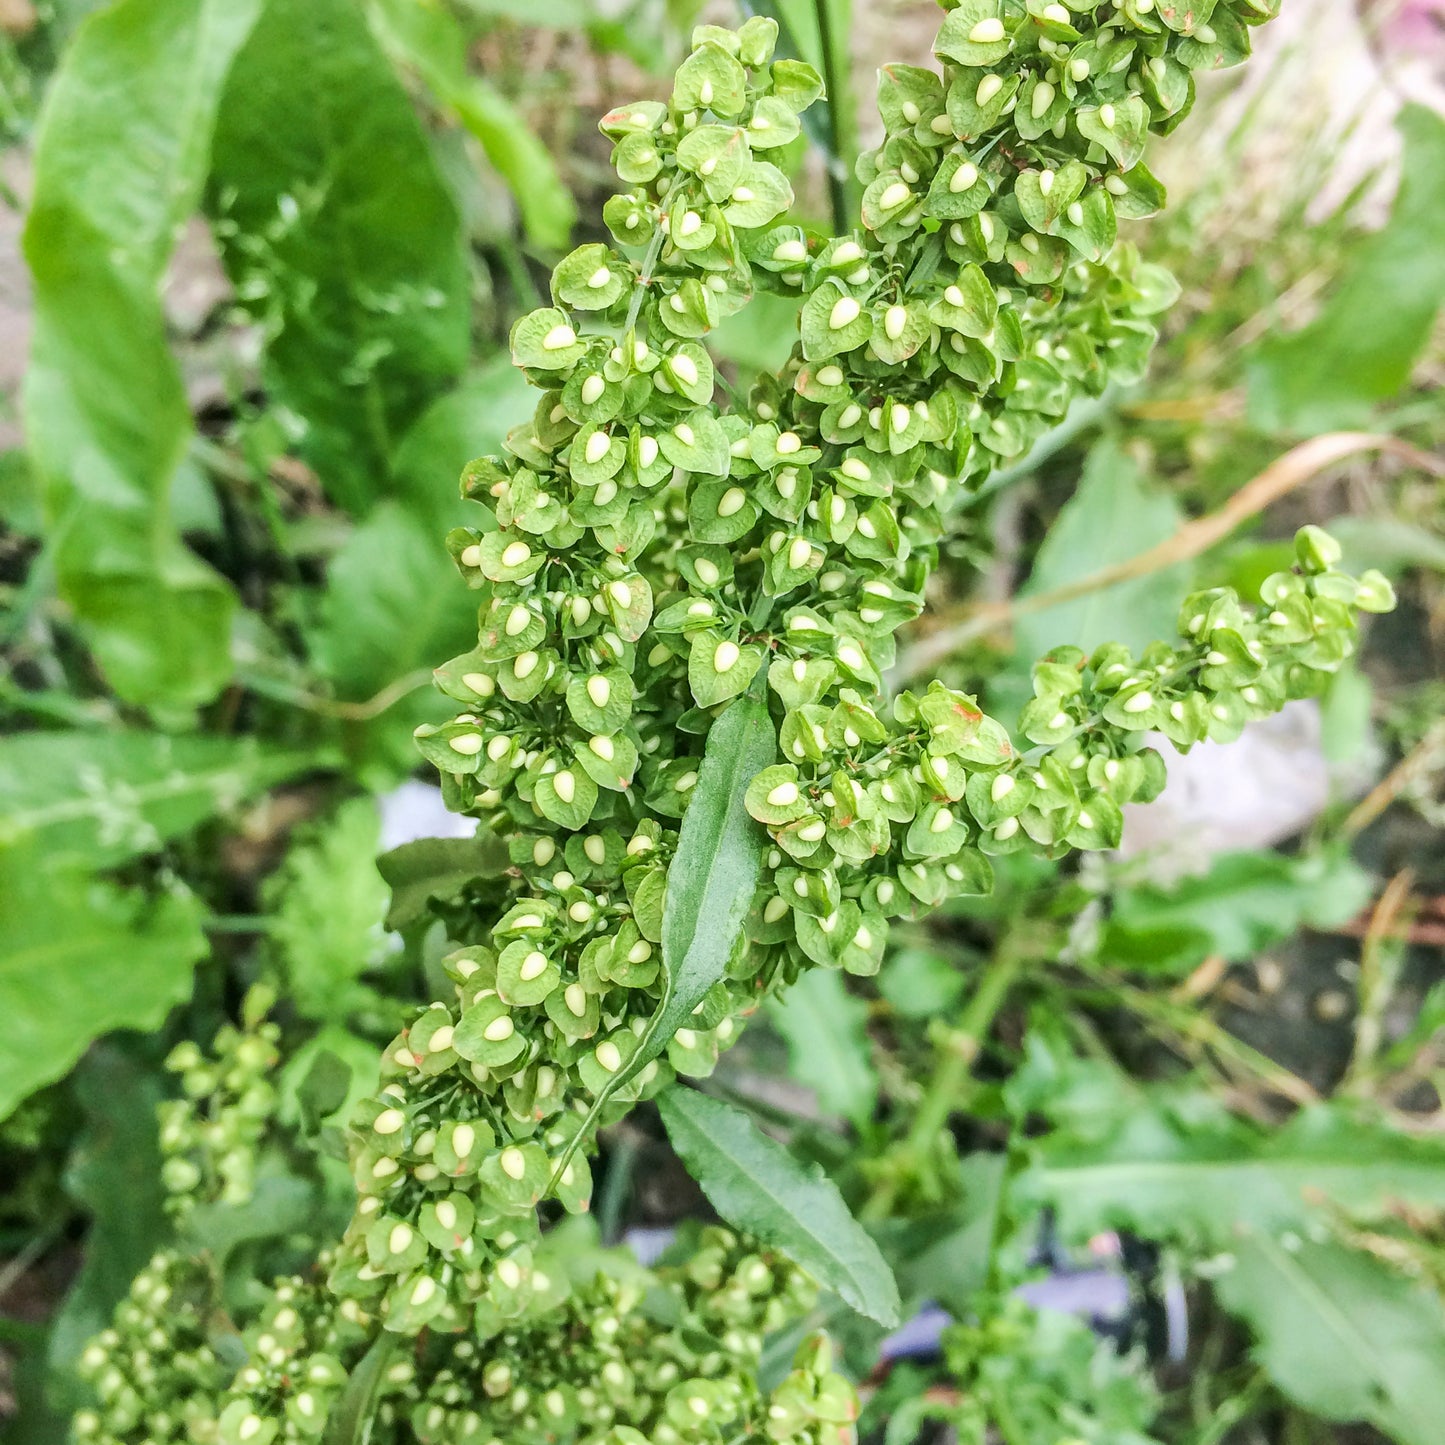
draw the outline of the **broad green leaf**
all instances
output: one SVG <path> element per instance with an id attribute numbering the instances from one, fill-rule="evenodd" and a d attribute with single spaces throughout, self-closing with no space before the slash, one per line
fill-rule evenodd
<path id="1" fill-rule="evenodd" d="M 1149 885 L 1118 890 L 1099 946 L 1103 961 L 1143 970 L 1187 971 L 1213 952 L 1231 961 L 1245 960 L 1304 926 L 1327 928 L 1345 923 L 1371 900 L 1373 881 L 1346 853 L 1332 852 L 1291 856 L 1266 851 L 1225 854 L 1215 859 L 1206 873 L 1185 879 L 1168 888 Z"/>
<path id="2" fill-rule="evenodd" d="M 1020 598 L 1075 582 L 1111 564 L 1127 561 L 1173 534 L 1183 519 L 1171 495 L 1147 483 L 1137 463 L 1110 438 L 1097 444 L 1090 453 L 1077 489 L 1046 534 Z M 1121 642 L 1138 651 L 1152 641 L 1174 636 L 1179 599 L 1187 587 L 1174 568 L 1102 590 L 1018 620 L 1014 632 L 1016 653 L 1030 661 L 1058 645 L 1076 645 L 1088 651 L 1107 641 Z"/>
<path id="3" fill-rule="evenodd" d="M 1231 1248 L 1231 1267 L 1215 1281 L 1221 1302 L 1249 1325 L 1256 1338 L 1255 1357 L 1282 1391 L 1304 1409 L 1334 1421 L 1366 1420 L 1400 1445 L 1438 1445 L 1445 1408 L 1445 1305 L 1431 1288 L 1396 1273 L 1382 1260 L 1339 1244 L 1277 1240 L 1252 1232 Z"/>
<path id="4" fill-rule="evenodd" d="M 374 800 L 364 797 L 349 800 L 325 821 L 314 838 L 293 847 L 280 871 L 270 881 L 265 895 L 271 914 L 270 938 L 284 971 L 286 997 L 302 1017 L 328 1023 L 341 1023 L 366 1010 L 378 1022 L 388 1014 L 385 1003 L 362 978 L 383 964 L 390 950 L 383 924 L 389 890 L 375 865 L 380 823 Z"/>
<path id="5" fill-rule="evenodd" d="M 474 137 L 515 198 L 528 237 L 535 245 L 558 251 L 566 246 L 576 218 L 576 205 L 549 152 L 513 105 L 496 89 L 468 71 L 468 35 L 442 5 L 420 0 L 371 0 L 370 13 L 381 42 L 394 61 L 415 71 L 441 107 L 451 112 Z"/>
<path id="6" fill-rule="evenodd" d="M 1335 289 L 1314 321 L 1295 333 L 1265 342 L 1249 371 L 1250 417 L 1263 430 L 1311 433 L 1366 424 L 1375 405 L 1397 394 L 1408 383 L 1416 357 L 1426 342 L 1445 297 L 1445 248 L 1439 244 L 1445 225 L 1445 120 L 1421 104 L 1406 105 L 1398 121 L 1405 142 L 1401 184 L 1388 225 L 1356 246 Z"/>
<path id="7" fill-rule="evenodd" d="M 388 928 L 401 931 L 428 917 L 427 906 L 431 899 L 451 900 L 476 879 L 500 877 L 511 865 L 505 844 L 492 834 L 469 839 L 425 839 L 402 845 L 376 860 L 381 876 L 393 891 L 385 923 Z"/>
<path id="8" fill-rule="evenodd" d="M 192 965 L 206 952 L 201 906 L 193 896 L 178 892 L 149 897 L 135 889 L 123 889 L 58 864 L 51 864 L 33 847 L 0 848 L 0 914 L 6 925 L 0 940 L 0 1015 L 5 1021 L 5 1045 L 0 1051 L 0 1120 L 31 1092 L 65 1075 L 94 1038 L 118 1028 L 155 1029 L 170 1009 L 190 994 Z"/>
<path id="9" fill-rule="evenodd" d="M 28 732 L 0 739 L 0 849 L 31 838 L 48 856 L 71 855 L 98 870 L 150 851 L 290 776 L 325 762 L 319 754 L 265 750 L 253 739 L 121 731 Z"/>
<path id="10" fill-rule="evenodd" d="M 817 1164 L 804 1165 L 779 1144 L 764 1135 L 744 1112 L 694 1090 L 676 1087 L 661 1094 L 657 1103 L 672 1145 L 719 1214 L 732 1226 L 779 1250 L 860 1313 L 888 1327 L 897 1323 L 900 1306 L 896 1282 L 876 1245 L 849 1212 L 839 1192 Z"/>
<path id="11" fill-rule="evenodd" d="M 1340 1211 L 1359 1218 L 1380 1217 L 1395 1200 L 1437 1208 L 1445 1205 L 1445 1143 L 1402 1133 L 1380 1120 L 1355 1118 L 1337 1104 L 1307 1107 L 1279 1130 L 1268 1131 L 1229 1115 L 1203 1095 L 1156 1087 L 1116 1098 L 1097 1112 L 1094 1123 L 1047 1135 L 1033 1144 L 1031 1165 L 1018 1181 L 1016 1197 L 1053 1207 L 1063 1235 L 1078 1240 L 1109 1228 L 1129 1228 L 1149 1238 L 1191 1240 L 1210 1248 L 1227 1248 L 1240 1225 L 1264 1231 L 1306 1231 Z"/>
<path id="12" fill-rule="evenodd" d="M 406 95 L 352 0 L 267 0 L 262 15 L 231 71 L 217 123 L 209 203 L 236 292 L 266 325 L 265 375 L 271 399 L 304 421 L 301 450 L 317 469 L 330 496 L 349 511 L 364 512 L 389 489 L 392 453 L 407 429 L 462 370 L 469 340 L 469 281 L 461 224 Z"/>
<path id="13" fill-rule="evenodd" d="M 47 1346 L 52 1404 L 77 1408 L 85 1395 L 72 1371 L 86 1342 L 109 1324 L 114 1307 L 126 1296 L 132 1281 L 170 1234 L 160 1176 L 161 1161 L 155 1108 L 165 1094 L 158 1073 L 147 1070 L 115 1046 L 103 1045 L 94 1050 L 75 1074 L 74 1089 L 85 1117 L 84 1129 L 66 1166 L 65 1191 L 91 1215 L 81 1268 L 54 1321 Z"/>
<path id="14" fill-rule="evenodd" d="M 484 365 L 467 373 L 455 388 L 439 397 L 404 435 L 392 458 L 392 468 L 397 497 L 413 513 L 432 521 L 439 537 L 452 525 L 478 525 L 479 509 L 458 496 L 457 479 L 469 460 L 502 450 L 507 432 L 532 416 L 538 394 L 500 351 Z"/>
<path id="15" fill-rule="evenodd" d="M 219 95 L 231 61 L 255 21 L 259 0 L 120 0 L 82 25 L 51 88 L 37 138 L 35 189 L 23 245 L 34 281 L 35 329 L 24 394 L 25 424 L 54 535 L 56 578 L 112 688 L 127 701 L 191 706 L 212 699 L 230 676 L 229 637 L 234 601 L 230 587 L 182 544 L 170 512 L 171 487 L 193 432 L 180 374 L 167 344 L 159 287 L 178 227 L 194 209 L 203 181 Z"/>
<path id="16" fill-rule="evenodd" d="M 434 402 L 403 439 L 392 460 L 398 500 L 385 502 L 354 530 L 330 564 L 318 625 L 311 639 L 317 663 L 343 698 L 365 701 L 413 671 L 428 676 L 438 659 L 467 650 L 476 643 L 476 598 L 460 582 L 442 539 L 447 526 L 476 522 L 484 515 L 477 506 L 460 502 L 455 481 L 470 458 L 500 449 L 506 431 L 530 414 L 529 390 L 503 358 Z M 404 772 L 416 764 L 410 732 L 418 723 L 444 717 L 446 704 L 424 685 L 379 721 L 396 744 L 398 765 Z"/>
<path id="17" fill-rule="evenodd" d="M 848 993 L 840 973 L 816 968 L 804 974 L 768 1012 L 772 1022 L 788 1043 L 791 1077 L 812 1089 L 822 1110 L 862 1124 L 871 1117 L 877 1100 L 878 1084 L 865 1027 L 868 1007 Z"/>
<path id="18" fill-rule="evenodd" d="M 554 1167 L 554 1183 L 613 1095 L 663 1050 L 723 975 L 752 901 L 762 863 L 765 834 L 743 806 L 747 786 L 776 756 L 776 736 L 765 696 L 755 689 L 732 703 L 709 729 L 702 765 L 681 828 L 678 847 L 669 868 L 662 923 L 662 952 L 666 979 L 663 998 L 626 1066 L 613 1075 L 595 1100 L 586 1119 Z"/>
<path id="19" fill-rule="evenodd" d="M 437 695 L 429 680 L 436 661 L 476 646 L 477 599 L 463 586 L 435 528 L 395 501 L 382 501 L 354 531 L 332 561 L 320 607 L 319 623 L 311 638 L 315 663 L 342 698 L 362 702 L 410 680 L 411 688 L 363 728 L 351 729 L 348 739 L 355 767 L 379 766 L 378 778 L 403 776 L 417 765 L 412 732 L 420 723 L 441 721 L 454 706 Z"/>

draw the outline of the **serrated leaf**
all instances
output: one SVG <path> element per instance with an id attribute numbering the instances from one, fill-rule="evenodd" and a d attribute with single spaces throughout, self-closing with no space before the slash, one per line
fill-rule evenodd
<path id="1" fill-rule="evenodd" d="M 327 819 L 315 838 L 294 845 L 280 870 L 267 883 L 265 897 L 271 916 L 270 939 L 284 970 L 285 994 L 302 1018 L 340 1023 L 362 1010 L 377 1005 L 384 1017 L 386 1005 L 361 978 L 382 964 L 390 950 L 383 928 L 389 889 L 375 865 L 380 823 L 374 799 L 363 797 L 349 800 Z"/>
<path id="2" fill-rule="evenodd" d="M 194 735 L 171 736 L 135 731 L 73 732 L 27 733 L 0 739 L 0 849 L 30 837 L 51 857 L 70 854 L 94 868 L 106 868 L 147 852 L 271 786 L 323 761 L 316 753 L 264 750 L 255 740 Z"/>
<path id="3" fill-rule="evenodd" d="M 1445 189 L 1439 182 L 1445 170 L 1445 120 L 1419 104 L 1405 106 L 1398 123 L 1405 141 L 1401 186 L 1386 228 L 1360 242 L 1347 257 L 1340 279 L 1319 315 L 1301 330 L 1266 342 L 1249 370 L 1250 416 L 1257 427 L 1296 433 L 1311 433 L 1366 424 L 1376 403 L 1395 395 L 1405 386 L 1445 298 L 1445 252 L 1438 240 L 1445 228 Z"/>
<path id="4" fill-rule="evenodd" d="M 1282 1391 L 1303 1408 L 1333 1421 L 1365 1420 L 1402 1445 L 1439 1445 L 1441 1420 L 1445 1418 L 1445 1307 L 1436 1293 L 1366 1253 L 1333 1243 L 1294 1242 L 1292 1249 L 1265 1235 L 1250 1234 L 1233 1248 L 1233 1267 L 1219 1277 L 1215 1286 L 1223 1305 L 1246 1321 L 1256 1335 L 1255 1357 Z"/>
<path id="5" fill-rule="evenodd" d="M 353 0 L 270 0 L 232 68 L 218 116 L 208 206 L 218 223 L 224 262 L 240 296 L 266 326 L 265 375 L 272 401 L 298 414 L 307 425 L 300 444 L 334 501 L 359 514 L 388 489 L 393 449 L 406 430 L 461 371 L 466 358 L 470 318 L 470 287 L 460 216 L 437 170 L 411 104 Z"/>
<path id="6" fill-rule="evenodd" d="M 34 281 L 35 329 L 24 395 L 25 426 L 54 530 L 56 579 L 111 687 L 127 701 L 192 706 L 212 699 L 230 676 L 231 587 L 183 545 L 170 512 L 172 485 L 192 437 L 190 414 L 180 372 L 169 350 L 158 287 L 179 227 L 195 206 L 204 178 L 221 83 L 258 13 L 258 0 L 124 0 L 91 17 L 80 29 L 52 86 L 37 138 L 35 190 L 23 243 Z"/>
<path id="7" fill-rule="evenodd" d="M 870 1119 L 877 1101 L 878 1083 L 865 1030 L 867 1006 L 849 994 L 839 973 L 825 969 L 814 969 L 803 974 L 779 1002 L 770 1006 L 769 1017 L 788 1044 L 791 1077 L 812 1089 L 822 1109 L 860 1124 Z"/>
<path id="8" fill-rule="evenodd" d="M 135 889 L 122 889 L 60 864 L 49 863 L 36 847 L 19 845 L 0 850 L 0 914 L 6 921 L 0 944 L 0 1016 L 6 1020 L 6 1044 L 0 1052 L 0 1120 L 31 1092 L 65 1075 L 94 1038 L 118 1028 L 156 1029 L 170 1008 L 190 993 L 192 964 L 206 951 L 202 907 L 192 895 L 179 891 L 152 898 Z"/>
<path id="9" fill-rule="evenodd" d="M 851 1215 L 836 1188 L 817 1164 L 803 1165 L 784 1148 L 763 1134 L 744 1112 L 692 1089 L 676 1088 L 662 1094 L 657 1103 L 673 1147 L 718 1212 L 729 1224 L 779 1250 L 856 1310 L 889 1328 L 898 1322 L 900 1305 L 896 1281 L 874 1242 Z"/>
<path id="10" fill-rule="evenodd" d="M 1149 1238 L 1193 1240 L 1211 1248 L 1227 1248 L 1241 1225 L 1264 1231 L 1305 1231 L 1328 1218 L 1327 1209 L 1360 1218 L 1380 1217 L 1396 1199 L 1433 1207 L 1445 1206 L 1445 1146 L 1435 1139 L 1410 1137 L 1380 1121 L 1353 1117 L 1339 1105 L 1318 1105 L 1304 1110 L 1272 1133 L 1230 1115 L 1202 1095 L 1160 1088 L 1116 1098 L 1113 1109 L 1094 1107 L 1090 1124 L 1046 1136 L 1034 1146 L 1032 1164 L 1017 1183 L 1018 1198 L 1055 1206 L 1059 1228 L 1067 1238 L 1082 1239 L 1107 1228 L 1129 1228 Z"/>

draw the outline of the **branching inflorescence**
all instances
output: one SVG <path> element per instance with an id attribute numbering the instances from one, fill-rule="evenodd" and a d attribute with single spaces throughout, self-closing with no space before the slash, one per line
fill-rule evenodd
<path id="1" fill-rule="evenodd" d="M 521 318 L 511 334 L 514 361 L 543 392 L 534 418 L 462 478 L 480 520 L 447 543 L 482 605 L 478 647 L 438 670 L 439 684 L 464 710 L 419 737 L 453 804 L 511 841 L 510 894 L 498 912 L 464 923 L 446 965 L 457 993 L 420 1011 L 385 1052 L 382 1085 L 352 1130 L 358 1213 L 330 1262 L 329 1307 L 339 1330 L 505 1342 L 455 1354 L 415 1407 L 418 1439 L 527 1439 L 561 1347 L 517 1344 L 524 1326 L 591 1355 L 598 1318 L 626 1319 L 625 1294 L 566 1303 L 543 1257 L 539 1206 L 586 1211 L 591 1189 L 583 1131 L 663 1087 L 674 1073 L 705 1075 L 757 1001 L 813 966 L 875 972 L 894 919 L 991 886 L 990 855 L 1024 849 L 1048 856 L 1117 844 L 1123 804 L 1158 792 L 1163 765 L 1142 739 L 1157 731 L 1179 746 L 1237 736 L 1244 724 L 1316 689 L 1353 649 L 1355 611 L 1391 605 L 1383 579 L 1343 577 L 1330 539 L 1307 528 L 1294 571 L 1269 578 L 1257 609 L 1221 589 L 1185 601 L 1178 644 L 1049 653 L 1019 724 L 1027 752 L 967 696 L 941 687 L 885 699 L 896 631 L 919 612 L 951 506 L 1060 419 L 1074 400 L 1140 376 L 1173 283 L 1116 236 L 1117 222 L 1154 212 L 1164 191 L 1142 162 L 1149 134 L 1169 131 L 1191 107 L 1194 70 L 1239 62 L 1270 0 L 1207 0 L 1187 10 L 1158 0 L 970 0 L 947 13 L 935 46 L 943 71 L 889 65 L 879 79 L 885 142 L 860 160 L 861 229 L 824 239 L 785 219 L 792 191 L 767 154 L 792 140 L 821 83 L 805 63 L 773 59 L 774 22 L 698 30 L 669 101 L 622 106 L 603 119 L 625 190 L 603 212 L 617 244 L 584 244 L 555 268 L 552 305 Z M 666 987 L 660 948 L 668 871 L 713 721 L 743 694 L 766 701 L 777 745 L 746 791 L 746 809 L 771 835 L 759 884 L 726 971 L 659 1057 L 628 1073 Z M 760 287 L 798 298 L 801 337 L 785 367 L 724 408 L 705 337 Z M 244 1368 L 223 1417 L 227 1441 L 308 1433 L 297 1406 L 304 1370 L 247 1393 Z M 640 1418 L 648 1439 L 707 1439 L 753 1403 L 725 1392 L 667 1436 L 666 1411 Z M 767 1439 L 806 1438 L 844 1418 L 832 1407 L 770 1416 Z M 599 1428 L 567 1382 L 555 1436 Z M 517 1423 L 504 1429 L 474 1400 L 474 1374 L 488 1399 L 510 1398 Z M 747 1298 L 746 1264 L 717 1264 Z M 752 1314 L 743 1362 L 771 1317 Z"/>

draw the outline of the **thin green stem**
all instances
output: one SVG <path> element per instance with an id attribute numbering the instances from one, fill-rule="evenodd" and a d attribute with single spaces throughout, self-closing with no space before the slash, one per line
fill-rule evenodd
<path id="1" fill-rule="evenodd" d="M 845 149 L 845 109 L 848 103 L 847 89 L 839 73 L 831 15 L 831 0 L 814 0 L 814 8 L 819 37 L 824 82 L 828 105 L 830 152 L 826 168 L 834 233 L 842 236 L 851 231 L 847 168 L 849 164 Z"/>
<path id="2" fill-rule="evenodd" d="M 1031 932 L 1027 939 L 1019 931 L 1004 936 L 984 970 L 956 1025 L 949 1030 L 941 1046 L 941 1056 L 898 1151 L 903 1157 L 917 1160 L 925 1158 L 952 1114 L 965 1105 L 972 1091 L 974 1067 L 994 1022 L 1008 998 L 1024 964 L 1038 953 Z M 892 1175 L 881 1179 L 861 1214 L 866 1219 L 885 1218 L 892 1209 L 900 1180 Z"/>

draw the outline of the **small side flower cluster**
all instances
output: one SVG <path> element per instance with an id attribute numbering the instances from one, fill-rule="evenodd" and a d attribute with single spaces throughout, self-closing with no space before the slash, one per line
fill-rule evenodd
<path id="1" fill-rule="evenodd" d="M 720 1228 L 705 1228 L 684 1262 L 652 1271 L 565 1232 L 500 1260 L 495 1273 L 512 1292 L 473 1312 L 467 1332 L 436 1333 L 414 1349 L 397 1349 L 382 1364 L 373 1404 L 370 1438 L 382 1445 L 555 1445 L 559 1442 L 672 1445 L 732 1441 L 745 1445 L 835 1445 L 858 1411 L 853 1390 L 832 1368 L 827 1343 L 811 1340 L 799 1352 L 794 1372 L 768 1396 L 759 1391 L 757 1374 L 765 1337 L 814 1307 L 817 1288 L 795 1265 Z M 108 1328 L 87 1345 L 79 1367 L 96 1400 L 73 1421 L 79 1445 L 272 1445 L 315 1441 L 376 1334 L 376 1320 L 349 1297 L 338 1302 L 324 1283 L 333 1261 L 323 1250 L 310 1272 L 253 1285 L 254 1316 L 241 1325 L 228 1317 L 221 1280 L 209 1258 L 176 1248 L 160 1251 L 135 1281 Z M 210 1058 L 188 1049 L 176 1062 L 189 1098 L 160 1108 L 167 1152 L 197 1164 L 195 1185 L 173 1189 L 174 1211 L 183 1222 L 197 1203 L 247 1205 L 254 1197 L 238 1161 L 285 1134 L 270 1110 L 264 1128 L 239 1145 L 230 1127 L 192 1138 L 171 1128 L 178 1115 L 227 1121 L 238 1099 L 258 1101 L 276 1064 L 275 1028 L 256 1015 L 264 999 L 251 999 L 246 1029 L 223 1028 Z M 407 1226 L 392 1224 L 387 1250 L 410 1249 Z M 457 1229 L 441 1200 L 432 1221 Z M 222 1174 L 218 1158 L 237 1166 Z"/>
<path id="2" fill-rule="evenodd" d="M 263 1019 L 273 999 L 269 990 L 259 986 L 250 991 L 243 1007 L 244 1027 L 224 1026 L 215 1037 L 210 1059 L 191 1041 L 177 1046 L 166 1061 L 166 1069 L 179 1077 L 183 1097 L 160 1105 L 160 1145 L 165 1158 L 162 1169 L 168 1212 L 179 1221 L 201 1200 L 232 1205 L 252 1196 L 257 1149 L 274 1119 L 278 1096 L 271 1076 L 278 1061 L 279 1028 Z"/>
<path id="3" fill-rule="evenodd" d="M 94 1395 L 94 1405 L 76 1413 L 71 1426 L 77 1445 L 109 1445 L 145 1441 L 160 1445 L 206 1440 L 215 1420 L 216 1404 L 230 1373 L 213 1348 L 210 1331 L 216 1285 L 207 1265 L 176 1250 L 158 1252 L 132 1282 L 127 1298 L 116 1308 L 110 1325 L 84 1347 L 77 1370 Z"/>
<path id="4" fill-rule="evenodd" d="M 1020 754 L 1000 725 L 980 712 L 972 699 L 935 684 L 923 697 L 899 695 L 886 722 L 856 703 L 828 709 L 800 702 L 786 713 L 779 740 L 787 760 L 763 770 L 747 789 L 746 806 L 778 845 L 772 861 L 774 890 L 751 919 L 751 937 L 760 944 L 793 940 L 812 963 L 866 974 L 878 968 L 890 918 L 990 889 L 989 855 L 1025 850 L 1046 856 L 1119 845 L 1125 803 L 1156 797 L 1165 777 L 1161 757 L 1143 745 L 1145 734 L 1161 733 L 1182 750 L 1204 740 L 1233 741 L 1248 721 L 1276 713 L 1287 700 L 1314 695 L 1354 648 L 1356 610 L 1383 612 L 1394 604 L 1389 583 L 1374 571 L 1357 580 L 1335 569 L 1339 546 L 1314 527 L 1297 538 L 1297 569 L 1265 580 L 1261 608 L 1245 608 L 1231 588 L 1200 592 L 1185 599 L 1180 618 L 1181 647 L 1157 641 L 1136 658 L 1123 645 L 1107 644 L 1089 656 L 1071 646 L 1053 650 L 1032 669 L 1034 697 L 1021 714 L 1020 731 L 1036 747 Z"/>

